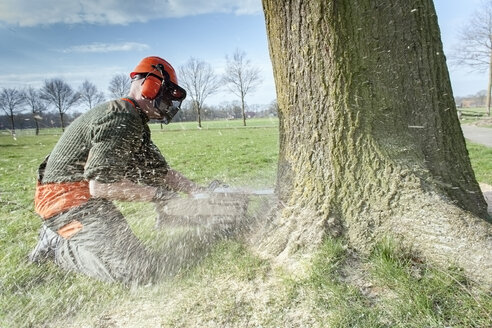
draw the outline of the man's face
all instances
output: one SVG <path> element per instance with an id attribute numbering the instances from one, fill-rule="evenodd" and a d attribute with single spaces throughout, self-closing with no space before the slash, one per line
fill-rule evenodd
<path id="1" fill-rule="evenodd" d="M 136 100 L 139 106 L 149 119 L 163 120 L 164 123 L 168 124 L 179 109 L 182 102 L 186 95 L 186 91 L 177 85 L 170 82 L 164 86 L 161 87 L 155 99 L 149 99 L 144 97 L 142 93 L 144 78 L 139 79 L 132 80 L 132 87 L 129 94 Z"/>

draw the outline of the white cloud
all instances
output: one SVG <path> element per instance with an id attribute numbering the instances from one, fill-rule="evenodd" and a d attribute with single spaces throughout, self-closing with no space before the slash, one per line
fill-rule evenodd
<path id="1" fill-rule="evenodd" d="M 245 0 L 241 1 L 225 0 L 211 0 L 207 1 L 193 0 L 132 0 L 128 1 L 108 0 L 39 0 L 35 1 L 29 0 L 1 0 L 0 5 L 0 21 L 10 25 L 27 26 L 47 25 L 57 23 L 76 24 L 80 23 L 101 24 L 127 24 L 133 22 L 145 22 L 153 19 L 175 17 L 180 17 L 211 13 L 233 13 L 239 15 L 261 13 L 261 0 Z"/>
<path id="2" fill-rule="evenodd" d="M 125 42 L 123 43 L 94 43 L 83 45 L 74 46 L 67 49 L 63 50 L 63 52 L 68 53 L 103 53 L 123 51 L 143 51 L 151 48 L 146 44 L 134 42 Z"/>
<path id="3" fill-rule="evenodd" d="M 15 73 L 5 74 L 0 74 L 0 88 L 7 87 L 23 88 L 24 87 L 30 85 L 36 88 L 41 86 L 44 82 L 46 80 L 54 78 L 61 78 L 76 87 L 87 79 L 96 84 L 98 84 L 100 80 L 109 80 L 116 74 L 128 74 L 128 68 L 116 65 L 112 66 L 87 65 L 83 66 L 80 66 L 61 66 L 50 72 L 37 72 L 27 73 L 23 72 L 22 74 Z M 95 75 L 97 71 L 97 80 L 92 81 Z"/>

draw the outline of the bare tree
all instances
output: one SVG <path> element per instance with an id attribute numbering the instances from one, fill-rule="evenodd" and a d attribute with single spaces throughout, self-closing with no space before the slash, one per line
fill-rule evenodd
<path id="1" fill-rule="evenodd" d="M 481 6 L 473 15 L 467 25 L 464 26 L 460 32 L 459 39 L 459 43 L 450 55 L 451 62 L 460 66 L 467 66 L 476 71 L 483 72 L 488 71 L 488 80 L 486 104 L 488 117 L 490 116 L 492 81 L 492 0 L 482 1 Z"/>
<path id="2" fill-rule="evenodd" d="M 110 92 L 111 96 L 115 98 L 119 98 L 127 96 L 129 92 L 131 84 L 131 81 L 128 75 L 124 74 L 116 74 L 110 81 L 109 87 L 108 89 Z"/>
<path id="3" fill-rule="evenodd" d="M 24 97 L 23 93 L 13 88 L 3 88 L 0 94 L 0 107 L 6 114 L 9 118 L 11 123 L 11 133 L 15 138 L 15 123 L 14 116 L 22 110 L 22 106 L 24 102 Z"/>
<path id="4" fill-rule="evenodd" d="M 192 105 L 197 114 L 198 127 L 201 127 L 201 113 L 206 98 L 210 95 L 218 91 L 220 80 L 214 72 L 210 64 L 198 59 L 191 57 L 186 64 L 180 67 L 179 72 L 180 82 L 187 91 L 188 95 L 191 99 Z"/>
<path id="5" fill-rule="evenodd" d="M 268 109 L 268 111 L 267 109 L 269 115 L 277 117 L 278 115 L 278 103 L 276 99 L 269 104 Z"/>
<path id="6" fill-rule="evenodd" d="M 368 254 L 377 242 L 389 237 L 411 249 L 415 255 L 432 263 L 463 268 L 469 276 L 492 289 L 492 226 L 483 195 L 474 175 L 457 115 L 435 10 L 431 0 L 388 1 L 384 0 L 334 1 L 318 0 L 297 0 L 289 1 L 263 0 L 263 5 L 279 105 L 279 156 L 277 186 L 280 210 L 258 244 L 262 251 L 293 262 L 313 253 L 326 235 L 344 237 L 348 245 L 364 254 Z"/>
<path id="7" fill-rule="evenodd" d="M 246 52 L 236 49 L 231 59 L 227 55 L 226 57 L 227 64 L 225 73 L 223 79 L 224 83 L 228 85 L 229 89 L 236 95 L 240 97 L 241 101 L 241 106 L 244 126 L 246 126 L 245 103 L 245 98 L 248 93 L 254 91 L 257 86 L 261 83 L 260 69 L 252 66 L 250 60 L 246 59 Z"/>
<path id="8" fill-rule="evenodd" d="M 81 101 L 85 103 L 88 107 L 88 109 L 90 109 L 94 106 L 104 101 L 105 99 L 103 92 L 98 91 L 97 87 L 92 83 L 86 80 L 83 83 L 79 89 L 79 93 L 81 97 Z"/>
<path id="9" fill-rule="evenodd" d="M 46 109 L 46 107 L 42 100 L 41 100 L 39 92 L 32 87 L 30 85 L 24 92 L 25 98 L 25 102 L 31 113 L 32 113 L 36 128 L 36 135 L 40 134 L 39 133 L 39 121 L 42 120 L 42 114 Z"/>
<path id="10" fill-rule="evenodd" d="M 64 131 L 64 116 L 67 111 L 74 105 L 78 102 L 80 98 L 80 94 L 76 92 L 65 82 L 62 79 L 56 78 L 49 80 L 45 81 L 43 86 L 40 91 L 40 97 L 44 100 L 49 104 L 53 105 L 58 111 L 61 123 L 62 131 Z"/>

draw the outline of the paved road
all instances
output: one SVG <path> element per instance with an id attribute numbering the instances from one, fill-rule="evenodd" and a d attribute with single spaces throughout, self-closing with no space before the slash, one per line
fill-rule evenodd
<path id="1" fill-rule="evenodd" d="M 463 133 L 466 139 L 470 140 L 473 142 L 488 146 L 488 147 L 492 147 L 492 128 L 488 128 L 478 127 L 471 125 L 462 125 Z M 492 186 L 483 183 L 479 183 L 481 188 L 485 199 L 488 205 L 488 211 L 492 216 Z"/>
<path id="2" fill-rule="evenodd" d="M 488 146 L 488 147 L 492 147 L 492 128 L 477 127 L 472 125 L 462 125 L 462 127 L 463 133 L 465 138 L 473 142 Z"/>
<path id="3" fill-rule="evenodd" d="M 492 186 L 482 183 L 480 183 L 480 187 L 482 190 L 483 195 L 488 205 L 488 213 L 492 215 Z"/>

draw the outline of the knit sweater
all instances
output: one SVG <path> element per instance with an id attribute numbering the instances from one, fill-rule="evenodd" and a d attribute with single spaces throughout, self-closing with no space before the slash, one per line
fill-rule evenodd
<path id="1" fill-rule="evenodd" d="M 151 133 L 147 124 L 148 118 L 141 110 L 134 107 L 130 102 L 121 99 L 107 102 L 96 107 L 83 114 L 71 123 L 61 137 L 51 153 L 44 172 L 43 183 L 70 182 L 86 180 L 95 180 L 105 183 L 109 183 L 127 179 L 133 182 L 156 186 L 164 184 L 163 177 L 167 174 L 168 168 L 166 161 L 158 149 L 151 140 Z"/>

